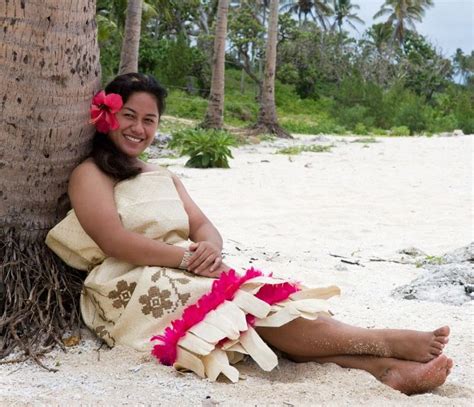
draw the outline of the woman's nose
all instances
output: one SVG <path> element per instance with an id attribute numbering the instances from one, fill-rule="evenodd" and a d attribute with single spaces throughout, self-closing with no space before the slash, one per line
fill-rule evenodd
<path id="1" fill-rule="evenodd" d="M 132 127 L 132 131 L 136 134 L 142 134 L 144 133 L 144 129 L 143 124 L 139 121 L 138 121 L 134 123 Z"/>

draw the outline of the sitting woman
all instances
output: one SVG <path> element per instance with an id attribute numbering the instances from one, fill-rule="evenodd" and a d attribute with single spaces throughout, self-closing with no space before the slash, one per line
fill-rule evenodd
<path id="1" fill-rule="evenodd" d="M 222 262 L 222 239 L 218 231 L 191 198 L 179 178 L 164 168 L 140 161 L 139 156 L 153 142 L 164 107 L 165 90 L 150 76 L 133 73 L 119 76 L 94 98 L 91 113 L 97 129 L 91 155 L 73 171 L 70 178 L 69 194 L 74 210 L 48 234 L 47 243 L 64 261 L 73 267 L 88 271 L 81 300 L 81 311 L 86 325 L 110 345 L 125 344 L 140 350 L 150 350 L 162 363 L 189 370 L 214 381 L 221 373 L 236 382 L 240 374 L 232 365 L 248 353 L 263 370 L 271 370 L 279 363 L 270 346 L 297 362 L 312 361 L 365 370 L 382 382 L 406 394 L 428 391 L 443 384 L 454 363 L 441 353 L 448 340 L 449 327 L 442 327 L 432 332 L 385 329 L 367 329 L 350 326 L 332 319 L 325 300 L 339 293 L 338 287 L 308 288 L 299 283 L 267 276 L 254 269 L 238 274 Z"/>

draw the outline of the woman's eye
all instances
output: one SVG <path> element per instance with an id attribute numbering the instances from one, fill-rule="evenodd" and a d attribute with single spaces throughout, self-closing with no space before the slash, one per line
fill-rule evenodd
<path id="1" fill-rule="evenodd" d="M 131 115 L 133 114 L 127 113 L 126 112 L 125 117 L 129 118 L 133 118 L 135 116 Z"/>

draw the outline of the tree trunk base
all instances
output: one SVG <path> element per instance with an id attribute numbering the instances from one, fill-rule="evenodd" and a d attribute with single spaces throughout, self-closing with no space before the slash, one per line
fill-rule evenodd
<path id="1" fill-rule="evenodd" d="M 8 232 L 1 239 L 0 252 L 0 364 L 17 362 L 31 359 L 46 368 L 38 358 L 53 349 L 57 345 L 64 349 L 64 335 L 80 337 L 81 319 L 79 309 L 79 296 L 82 288 L 84 273 L 69 267 L 50 251 L 43 241 L 25 242 L 16 237 L 13 232 Z"/>
<path id="2" fill-rule="evenodd" d="M 248 135 L 252 136 L 256 136 L 264 134 L 271 134 L 277 137 L 282 138 L 292 139 L 293 138 L 290 133 L 289 133 L 276 123 L 270 124 L 258 123 L 253 126 L 249 128 Z"/>
<path id="3" fill-rule="evenodd" d="M 205 119 L 200 123 L 199 123 L 197 127 L 200 128 L 208 130 L 222 130 L 224 129 L 223 124 L 218 123 L 213 120 L 208 119 L 210 118 L 205 117 Z"/>

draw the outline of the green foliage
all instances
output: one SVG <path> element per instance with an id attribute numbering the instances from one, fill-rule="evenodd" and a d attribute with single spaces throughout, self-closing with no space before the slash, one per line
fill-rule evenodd
<path id="1" fill-rule="evenodd" d="M 333 146 L 332 144 L 330 145 L 306 145 L 292 146 L 280 149 L 276 151 L 276 154 L 295 155 L 299 154 L 303 152 L 310 152 L 314 153 L 325 152 L 330 152 Z"/>
<path id="2" fill-rule="evenodd" d="M 398 127 L 393 127 L 390 131 L 390 135 L 393 136 L 409 136 L 410 134 L 410 129 L 406 126 L 400 126 Z"/>
<path id="3" fill-rule="evenodd" d="M 174 90 L 172 89 L 169 94 L 168 99 L 167 97 L 166 114 L 168 115 L 199 120 L 203 118 L 207 108 L 207 100 L 201 97 L 189 95 L 189 94 L 182 90 Z"/>
<path id="4" fill-rule="evenodd" d="M 428 100 L 432 98 L 435 92 L 445 88 L 453 73 L 452 65 L 450 61 L 444 58 L 436 52 L 435 48 L 421 35 L 413 31 L 407 31 L 404 40 L 403 45 L 404 59 L 403 64 L 405 68 L 405 76 L 404 80 L 406 88 L 411 90 L 418 95 L 423 96 Z"/>
<path id="5" fill-rule="evenodd" d="M 219 130 L 187 129 L 173 133 L 172 139 L 168 144 L 169 148 L 178 150 L 181 155 L 189 155 L 190 159 L 186 162 L 185 166 L 197 168 L 229 168 L 228 159 L 233 158 L 230 147 L 236 145 L 236 141 L 234 137 L 227 132 Z"/>
<path id="6" fill-rule="evenodd" d="M 354 128 L 354 133 L 360 135 L 364 135 L 368 134 L 368 131 L 365 125 L 364 124 L 359 122 L 359 124 L 358 122 Z"/>
<path id="7" fill-rule="evenodd" d="M 460 48 L 450 62 L 425 37 L 400 25 L 396 19 L 370 26 L 360 40 L 355 40 L 343 29 L 345 24 L 358 21 L 356 17 L 357 9 L 349 0 L 329 2 L 335 7 L 337 18 L 333 30 L 323 30 L 321 20 L 298 21 L 293 13 L 280 13 L 275 94 L 279 123 L 290 132 L 313 134 L 338 134 L 351 133 L 384 135 L 392 128 L 408 127 L 410 134 L 447 132 L 460 127 L 466 134 L 474 133 L 474 51 L 466 55 Z M 207 106 L 206 98 L 209 92 L 214 30 L 217 8 L 217 1 L 184 0 L 177 2 L 146 0 L 144 4 L 139 62 L 140 71 L 153 74 L 170 89 L 166 114 L 199 121 L 203 119 Z M 256 79 L 242 73 L 241 67 L 257 76 L 264 52 L 265 28 L 262 22 L 262 7 L 246 0 L 229 8 L 224 118 L 227 125 L 246 126 L 255 122 L 258 110 Z M 127 4 L 127 0 L 97 0 L 98 34 L 103 85 L 117 74 L 120 57 Z M 341 32 L 337 32 L 338 22 L 345 18 Z M 294 2 L 293 6 L 299 6 L 310 2 Z M 406 15 L 405 23 L 416 15 Z M 455 74 L 461 85 L 452 81 Z M 386 13 L 391 14 L 393 10 L 387 6 Z"/>
<path id="8" fill-rule="evenodd" d="M 319 117 L 312 118 L 306 115 L 292 115 L 286 117 L 282 115 L 279 123 L 288 131 L 291 133 L 304 134 L 345 134 L 347 130 L 342 126 L 338 125 L 335 121 L 329 118 L 322 117 L 318 118 Z"/>
<path id="9" fill-rule="evenodd" d="M 370 134 L 378 136 L 384 136 L 388 134 L 387 130 L 379 128 L 371 128 L 370 130 Z"/>
<path id="10" fill-rule="evenodd" d="M 457 120 L 458 128 L 462 129 L 465 134 L 474 134 L 474 92 L 463 92 L 457 95 L 457 99 L 453 101 L 453 108 L 454 114 Z"/>
<path id="11" fill-rule="evenodd" d="M 168 86 L 178 87 L 196 92 L 195 88 L 203 87 L 206 80 L 206 56 L 196 47 L 190 45 L 188 40 L 182 34 L 173 39 L 158 39 L 145 34 L 141 37 L 139 61 L 139 65 L 140 71 L 153 74 L 164 84 Z"/>
<path id="12" fill-rule="evenodd" d="M 441 265 L 446 264 L 446 260 L 445 258 L 441 256 L 437 256 L 427 255 L 424 259 L 418 260 L 415 264 L 417 268 L 423 267 L 425 265 Z"/>
<path id="13" fill-rule="evenodd" d="M 139 155 L 139 159 L 145 162 L 147 162 L 148 161 L 150 157 L 149 158 L 149 153 L 145 151 L 143 152 Z"/>

